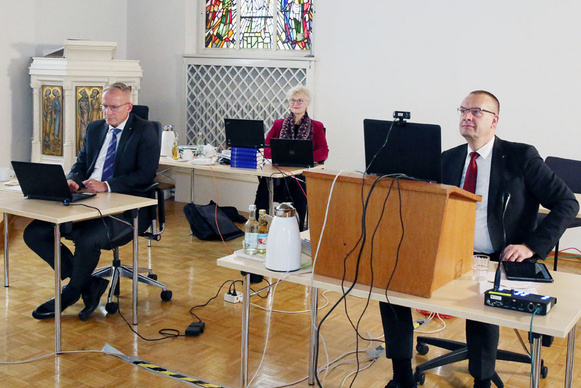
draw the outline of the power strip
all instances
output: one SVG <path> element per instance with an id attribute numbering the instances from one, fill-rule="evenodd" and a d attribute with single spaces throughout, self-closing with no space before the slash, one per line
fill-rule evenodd
<path id="1" fill-rule="evenodd" d="M 243 299 L 243 293 L 235 291 L 231 291 L 233 292 L 227 292 L 224 296 L 224 300 L 225 302 L 234 303 L 242 303 Z"/>

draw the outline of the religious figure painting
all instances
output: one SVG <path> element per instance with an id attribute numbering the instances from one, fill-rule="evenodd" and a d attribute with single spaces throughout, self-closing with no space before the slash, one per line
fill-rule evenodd
<path id="1" fill-rule="evenodd" d="M 87 125 L 91 122 L 102 118 L 102 112 L 100 107 L 101 101 L 102 87 L 86 86 L 76 86 L 76 93 L 76 153 L 78 154 L 82 146 Z"/>
<path id="2" fill-rule="evenodd" d="M 42 88 L 42 154 L 59 156 L 63 156 L 63 144 L 64 140 L 63 125 L 63 86 L 43 85 Z"/>

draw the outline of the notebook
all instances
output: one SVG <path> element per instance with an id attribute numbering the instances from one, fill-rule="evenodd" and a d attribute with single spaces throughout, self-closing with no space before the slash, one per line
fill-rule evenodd
<path id="1" fill-rule="evenodd" d="M 66 203 L 73 202 L 95 196 L 95 193 L 72 193 L 69 189 L 62 165 L 27 162 L 12 161 L 12 165 L 17 178 L 22 189 L 23 194 L 29 199 L 39 199 L 55 201 Z"/>
<path id="2" fill-rule="evenodd" d="M 227 147 L 252 148 L 256 149 L 264 147 L 265 140 L 264 133 L 264 125 L 262 120 L 232 119 L 226 118 L 224 121 L 225 125 L 226 143 Z"/>
<path id="3" fill-rule="evenodd" d="M 273 165 L 292 167 L 314 167 L 313 143 L 312 140 L 284 139 L 275 138 L 270 139 L 270 146 Z"/>
<path id="4" fill-rule="evenodd" d="M 367 173 L 377 175 L 404 174 L 409 177 L 432 182 L 440 182 L 441 176 L 441 129 L 439 125 L 413 123 L 402 121 L 389 121 L 364 119 L 364 132 L 365 154 Z"/>

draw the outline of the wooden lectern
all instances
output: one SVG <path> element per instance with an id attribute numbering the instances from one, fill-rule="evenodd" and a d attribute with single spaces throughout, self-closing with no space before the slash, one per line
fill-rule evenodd
<path id="1" fill-rule="evenodd" d="M 432 292 L 471 269 L 474 235 L 476 203 L 481 197 L 454 186 L 401 179 L 383 178 L 355 173 L 346 173 L 338 176 L 331 196 L 327 220 L 314 270 L 316 274 L 380 288 L 429 298 Z M 338 172 L 326 171 L 304 171 L 307 180 L 311 244 L 314 257 L 320 238 L 331 187 Z M 373 187 L 365 215 L 365 236 L 363 232 L 363 205 Z"/>

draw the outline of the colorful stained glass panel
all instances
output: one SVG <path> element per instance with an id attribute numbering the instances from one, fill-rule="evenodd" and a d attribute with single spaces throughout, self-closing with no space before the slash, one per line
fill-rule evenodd
<path id="1" fill-rule="evenodd" d="M 278 15 L 277 32 L 277 49 L 290 50 L 310 50 L 311 46 L 311 41 L 310 37 L 312 30 L 312 21 L 313 17 L 312 4 L 312 0 L 280 0 L 280 6 Z"/>
<path id="2" fill-rule="evenodd" d="M 206 24 L 205 47 L 212 48 L 212 47 L 225 48 L 229 48 L 234 47 L 235 40 L 236 18 L 236 11 L 237 7 L 236 0 L 206 0 Z"/>

